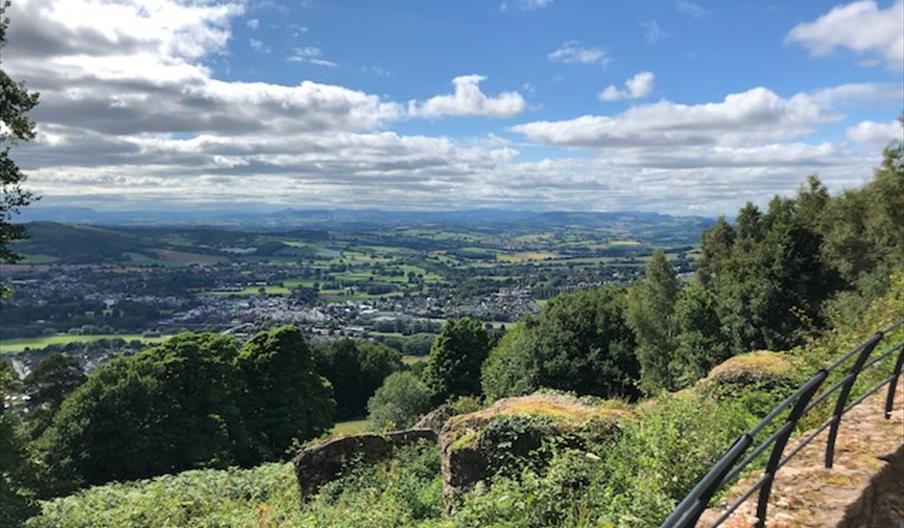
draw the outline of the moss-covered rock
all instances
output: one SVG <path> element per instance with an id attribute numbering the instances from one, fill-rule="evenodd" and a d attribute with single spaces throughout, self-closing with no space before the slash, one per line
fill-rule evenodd
<path id="1" fill-rule="evenodd" d="M 618 433 L 620 423 L 631 416 L 625 404 L 594 399 L 581 399 L 565 394 L 538 393 L 532 395 L 499 400 L 490 407 L 476 412 L 455 416 L 446 421 L 440 436 L 444 490 L 444 497 L 447 507 L 452 508 L 457 498 L 476 483 L 500 475 L 517 477 L 524 468 L 542 469 L 548 463 L 552 446 L 583 449 L 590 443 L 610 438 Z"/>
<path id="2" fill-rule="evenodd" d="M 706 379 L 710 382 L 720 385 L 768 386 L 776 386 L 795 380 L 795 365 L 791 357 L 782 353 L 763 350 L 733 357 L 714 367 L 710 372 Z"/>

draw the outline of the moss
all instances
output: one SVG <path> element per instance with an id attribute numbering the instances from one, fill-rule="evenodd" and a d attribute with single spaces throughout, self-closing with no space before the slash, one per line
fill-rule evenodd
<path id="1" fill-rule="evenodd" d="M 732 384 L 755 385 L 764 382 L 773 382 L 786 380 L 793 377 L 795 365 L 791 358 L 785 354 L 764 350 L 736 356 L 729 359 L 713 368 L 706 379 L 719 384 Z"/>
<path id="2" fill-rule="evenodd" d="M 451 451 L 459 450 L 465 448 L 471 448 L 475 447 L 479 438 L 479 434 L 473 430 L 466 430 L 463 434 L 456 439 L 450 446 Z"/>

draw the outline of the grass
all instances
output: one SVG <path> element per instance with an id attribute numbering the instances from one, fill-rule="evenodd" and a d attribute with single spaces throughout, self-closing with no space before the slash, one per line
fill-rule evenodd
<path id="1" fill-rule="evenodd" d="M 426 356 L 404 355 L 403 358 L 403 363 L 410 366 L 423 361 L 426 359 Z"/>
<path id="2" fill-rule="evenodd" d="M 58 257 L 50 255 L 44 254 L 22 254 L 23 259 L 17 263 L 24 264 L 43 264 L 52 263 L 58 261 Z"/>
<path id="3" fill-rule="evenodd" d="M 367 432 L 369 428 L 369 421 L 366 419 L 360 419 L 356 420 L 352 420 L 336 423 L 330 432 L 330 436 L 333 437 L 347 436 L 361 434 Z"/>
<path id="4" fill-rule="evenodd" d="M 515 263 L 534 261 L 547 260 L 556 258 L 558 255 L 554 253 L 546 251 L 529 251 L 525 252 L 520 252 L 507 255 L 501 254 L 497 254 L 497 260 L 504 262 Z"/>
<path id="5" fill-rule="evenodd" d="M 91 335 L 70 335 L 63 334 L 59 335 L 23 338 L 0 339 L 0 354 L 7 353 L 19 352 L 27 348 L 34 349 L 39 349 L 51 345 L 61 345 L 76 342 L 80 343 L 96 341 L 102 339 L 108 339 L 121 338 L 127 341 L 138 340 L 145 342 L 158 342 L 166 338 L 163 337 L 146 338 L 139 334 L 113 334 Z"/>
<path id="6" fill-rule="evenodd" d="M 259 287 L 254 286 L 241 289 L 243 290 L 229 291 L 206 291 L 205 294 L 224 297 L 225 296 L 248 296 L 259 295 Z M 264 293 L 268 295 L 287 295 L 290 293 L 290 289 L 285 286 L 264 286 Z"/>

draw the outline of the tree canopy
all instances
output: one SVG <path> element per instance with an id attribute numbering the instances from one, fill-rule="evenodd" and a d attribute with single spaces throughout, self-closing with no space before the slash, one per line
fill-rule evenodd
<path id="1" fill-rule="evenodd" d="M 447 321 L 434 342 L 428 355 L 423 378 L 433 394 L 434 403 L 442 403 L 451 398 L 477 395 L 481 393 L 480 377 L 481 367 L 488 354 L 491 340 L 490 336 L 479 320 L 468 318 Z"/>

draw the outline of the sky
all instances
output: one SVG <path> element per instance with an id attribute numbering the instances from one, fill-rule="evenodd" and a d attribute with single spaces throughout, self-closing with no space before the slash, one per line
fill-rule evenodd
<path id="1" fill-rule="evenodd" d="M 42 206 L 87 206 L 99 209 L 272 208 L 368 208 L 418 210 L 493 208 L 592 211 L 640 211 L 701 215 L 732 214 L 746 202 L 764 205 L 774 194 L 791 195 L 809 174 L 818 174 L 835 193 L 867 182 L 880 160 L 882 148 L 903 134 L 895 120 L 904 110 L 904 1 L 702 1 L 458 0 L 454 1 L 276 0 L 12 0 L 7 46 L 0 51 L 0 67 L 42 95 L 31 115 L 38 126 L 35 140 L 14 146 L 11 155 L 27 172 L 29 188 L 43 195 Z"/>

